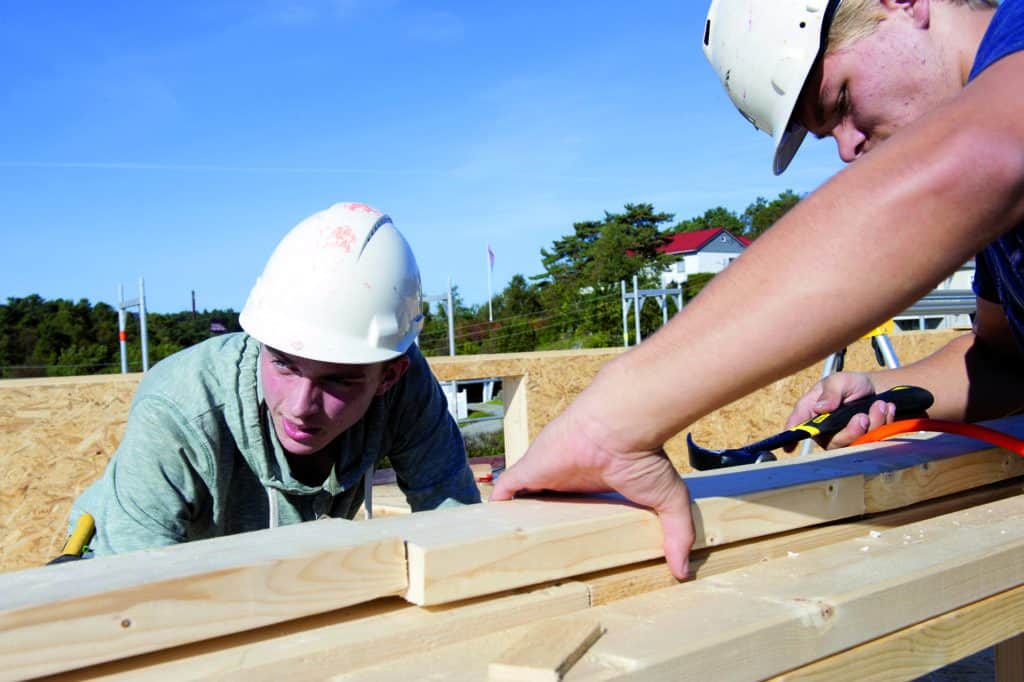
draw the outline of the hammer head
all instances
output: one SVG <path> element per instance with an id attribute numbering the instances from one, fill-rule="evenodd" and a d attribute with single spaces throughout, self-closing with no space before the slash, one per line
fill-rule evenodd
<path id="1" fill-rule="evenodd" d="M 760 449 L 734 449 L 712 450 L 703 448 L 695 444 L 691 434 L 687 434 L 687 441 L 690 465 L 697 470 L 707 470 L 777 460 L 770 450 Z"/>

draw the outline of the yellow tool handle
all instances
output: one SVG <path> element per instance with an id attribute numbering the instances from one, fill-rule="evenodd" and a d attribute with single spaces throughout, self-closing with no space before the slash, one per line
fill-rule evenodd
<path id="1" fill-rule="evenodd" d="M 84 513 L 79 517 L 74 530 L 67 540 L 61 553 L 63 555 L 80 556 L 94 535 L 95 527 L 94 518 L 88 513 Z"/>

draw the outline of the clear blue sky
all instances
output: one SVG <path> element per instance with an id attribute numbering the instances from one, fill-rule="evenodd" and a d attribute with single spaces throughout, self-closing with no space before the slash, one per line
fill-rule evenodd
<path id="1" fill-rule="evenodd" d="M 740 212 L 759 195 L 772 198 L 785 189 L 810 192 L 840 167 L 832 142 L 808 142 L 782 178 L 771 175 L 771 140 L 740 118 L 699 50 L 707 3 L 701 0 L 524 2 L 395 0 L 191 0 L 165 3 L 65 2 L 7 2 L 0 14 L 0 228 L 3 237 L 0 300 L 29 295 L 115 303 L 119 282 L 133 298 L 139 277 L 145 277 L 149 309 L 162 313 L 189 309 L 195 289 L 199 308 L 241 308 L 249 289 L 279 238 L 300 219 L 339 200 L 368 202 L 389 213 L 417 252 L 426 294 L 441 293 L 450 275 L 469 304 L 487 301 L 487 243 L 495 251 L 494 293 L 514 274 L 540 274 L 540 249 L 571 231 L 573 221 L 599 218 L 629 202 L 649 202 L 683 220 L 718 205 Z"/>

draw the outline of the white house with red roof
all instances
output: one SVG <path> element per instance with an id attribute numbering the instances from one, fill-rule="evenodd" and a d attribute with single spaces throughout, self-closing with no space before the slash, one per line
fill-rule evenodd
<path id="1" fill-rule="evenodd" d="M 734 235 L 724 228 L 711 228 L 698 231 L 680 233 L 672 236 L 671 240 L 658 249 L 662 252 L 674 256 L 676 260 L 660 275 L 661 287 L 669 287 L 673 283 L 679 285 L 686 281 L 689 275 L 700 272 L 719 273 L 748 247 L 752 241 L 743 237 Z"/>

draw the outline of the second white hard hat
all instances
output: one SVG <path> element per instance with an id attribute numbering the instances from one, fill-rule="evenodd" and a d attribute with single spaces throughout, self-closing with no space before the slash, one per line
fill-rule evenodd
<path id="1" fill-rule="evenodd" d="M 386 214 L 363 203 L 338 203 L 303 220 L 280 241 L 253 288 L 239 317 L 240 327 L 262 343 L 289 354 L 320 361 L 347 364 L 364 364 L 388 360 L 403 354 L 413 343 L 423 323 L 420 276 L 412 250 Z"/>
<path id="2" fill-rule="evenodd" d="M 731 99 L 742 114 L 759 129 L 772 136 L 774 143 L 773 171 L 777 176 L 786 169 L 807 133 L 806 128 L 791 119 L 803 86 L 823 46 L 823 31 L 827 31 L 830 18 L 840 0 L 713 0 L 708 12 L 703 39 L 703 50 Z"/>

